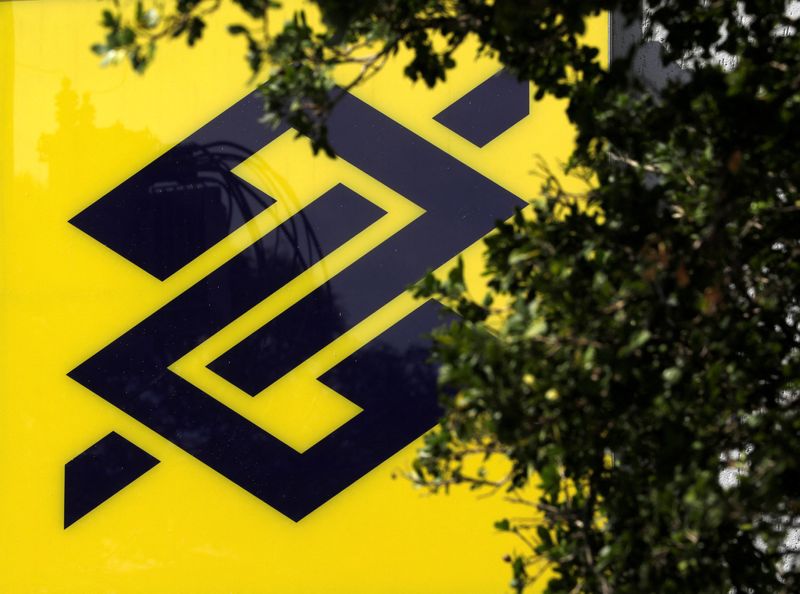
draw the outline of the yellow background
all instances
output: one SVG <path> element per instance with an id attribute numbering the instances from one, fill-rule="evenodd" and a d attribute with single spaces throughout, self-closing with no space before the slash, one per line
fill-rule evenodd
<path id="1" fill-rule="evenodd" d="M 145 76 L 137 76 L 126 66 L 102 69 L 87 47 L 102 38 L 98 2 L 37 1 L 0 3 L 0 375 L 0 594 L 56 593 L 75 594 L 481 594 L 504 591 L 509 575 L 500 557 L 518 544 L 492 528 L 494 519 L 520 513 L 497 497 L 484 500 L 467 491 L 432 498 L 391 475 L 407 469 L 417 447 L 414 443 L 296 524 L 66 377 L 68 371 L 340 180 L 390 213 L 312 269 L 175 364 L 174 370 L 301 451 L 359 411 L 313 379 L 415 307 L 408 295 L 397 299 L 255 399 L 246 397 L 202 366 L 421 213 L 415 205 L 343 162 L 312 156 L 305 143 L 283 136 L 236 171 L 277 199 L 278 203 L 166 281 L 159 282 L 68 224 L 67 220 L 248 92 L 243 43 L 226 35 L 226 24 L 244 18 L 233 8 L 212 17 L 202 44 L 190 51 L 181 43 L 165 44 Z M 459 54 L 459 68 L 433 91 L 402 78 L 402 59 L 354 94 L 526 200 L 534 197 L 539 181 L 531 174 L 538 154 L 554 165 L 567 158 L 572 136 L 560 103 L 549 99 L 532 105 L 532 115 L 480 150 L 430 119 L 498 69 L 491 60 L 474 61 L 474 46 Z M 62 526 L 63 464 L 113 429 L 162 460 L 159 465 L 65 531 Z M 480 245 L 468 251 L 468 270 L 478 286 Z M 593 22 L 590 41 L 605 47 L 606 21 Z"/>

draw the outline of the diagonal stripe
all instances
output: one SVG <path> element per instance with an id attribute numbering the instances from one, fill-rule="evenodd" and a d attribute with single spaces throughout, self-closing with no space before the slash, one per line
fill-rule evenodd
<path id="1" fill-rule="evenodd" d="M 65 466 L 64 528 L 68 527 L 144 474 L 160 462 L 159 460 L 116 433 L 111 432 L 92 446 L 70 461 Z"/>
<path id="2" fill-rule="evenodd" d="M 72 224 L 152 275 L 162 280 L 168 277 L 273 203 L 273 199 L 233 174 L 231 170 L 284 132 L 287 126 L 270 129 L 258 123 L 263 114 L 263 99 L 254 92 L 158 158 L 71 219 Z"/>
<path id="3" fill-rule="evenodd" d="M 513 126 L 530 113 L 530 84 L 526 81 L 520 81 L 506 70 L 502 70 L 479 85 L 435 116 L 434 120 L 481 148 Z"/>

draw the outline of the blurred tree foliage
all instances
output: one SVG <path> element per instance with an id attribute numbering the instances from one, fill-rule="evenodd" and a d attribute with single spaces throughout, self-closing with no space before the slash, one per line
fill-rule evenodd
<path id="1" fill-rule="evenodd" d="M 593 180 L 584 194 L 569 193 L 550 175 L 533 207 L 535 217 L 518 215 L 486 240 L 490 295 L 477 302 L 466 293 L 460 266 L 446 280 L 426 279 L 417 291 L 451 302 L 464 319 L 436 334 L 442 384 L 448 387 L 443 421 L 426 439 L 411 476 L 434 491 L 459 484 L 504 490 L 527 511 L 524 518 L 499 520 L 496 528 L 517 534 L 524 546 L 507 560 L 513 571 L 512 589 L 519 593 L 538 580 L 548 593 L 787 593 L 800 591 L 798 544 L 800 532 L 800 333 L 800 49 L 796 6 L 781 0 L 665 0 L 648 5 L 643 39 L 606 69 L 595 49 L 581 44 L 586 19 L 609 9 L 634 22 L 643 10 L 636 0 L 315 0 L 326 27 L 312 29 L 302 11 L 271 36 L 267 20 L 277 4 L 269 0 L 231 0 L 262 26 L 231 23 L 229 32 L 242 37 L 253 76 L 261 78 L 268 118 L 284 117 L 326 151 L 325 118 L 338 97 L 331 71 L 339 64 L 360 64 L 355 86 L 402 48 L 411 50 L 405 73 L 431 86 L 445 79 L 455 51 L 470 35 L 521 79 L 531 80 L 538 96 L 565 97 L 578 140 L 567 170 Z M 165 0 L 127 4 L 110 3 L 102 16 L 108 38 L 92 48 L 107 61 L 128 60 L 138 72 L 147 68 L 160 41 L 173 36 L 195 45 L 220 2 L 212 0 Z M 653 90 L 631 67 L 656 34 L 664 63 L 680 64 L 684 71 Z M 482 461 L 497 455 L 510 461 L 511 472 L 505 478 L 488 477 Z"/>

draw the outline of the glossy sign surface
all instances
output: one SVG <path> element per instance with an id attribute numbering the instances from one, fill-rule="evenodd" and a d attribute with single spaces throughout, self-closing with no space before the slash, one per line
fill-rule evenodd
<path id="1" fill-rule="evenodd" d="M 406 289 L 431 269 L 444 269 L 463 252 L 474 290 L 480 291 L 480 238 L 534 196 L 539 182 L 530 172 L 538 154 L 554 166 L 569 153 L 571 132 L 558 101 L 530 102 L 531 90 L 467 47 L 446 84 L 430 90 L 402 78 L 403 55 L 372 81 L 345 97 L 329 123 L 338 160 L 316 155 L 284 125 L 270 130 L 259 123 L 261 102 L 247 87 L 242 48 L 224 32 L 226 23 L 243 17 L 230 8 L 213 19 L 203 43 L 193 50 L 168 44 L 145 77 L 123 68 L 101 69 L 86 47 L 101 35 L 96 2 L 0 3 L 2 162 L 0 337 L 0 593 L 85 593 L 450 592 L 463 594 L 499 590 L 507 579 L 499 558 L 514 545 L 493 531 L 492 521 L 510 513 L 501 500 L 479 500 L 467 492 L 426 498 L 392 475 L 407 469 L 419 437 L 436 423 L 439 412 L 427 333 L 448 315 L 438 303 L 414 301 Z M 591 41 L 606 44 L 605 21 L 592 24 Z"/>

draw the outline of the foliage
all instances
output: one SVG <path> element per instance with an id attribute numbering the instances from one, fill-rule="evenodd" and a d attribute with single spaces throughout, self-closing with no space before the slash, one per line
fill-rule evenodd
<path id="1" fill-rule="evenodd" d="M 653 94 L 630 70 L 635 51 L 606 69 L 598 63 L 596 50 L 580 44 L 586 18 L 615 7 L 633 19 L 641 8 L 636 1 L 317 0 L 328 29 L 314 31 L 299 14 L 272 38 L 242 25 L 229 30 L 245 38 L 253 75 L 269 79 L 263 86 L 268 113 L 285 116 L 326 150 L 324 120 L 336 99 L 331 70 L 343 62 L 363 65 L 355 85 L 403 47 L 412 50 L 405 74 L 431 85 L 444 80 L 455 50 L 470 34 L 521 78 L 534 82 L 537 94 L 567 98 L 578 141 L 568 169 L 591 178 L 592 184 L 580 196 L 566 191 L 549 175 L 531 216 L 519 214 L 486 241 L 490 295 L 478 303 L 465 290 L 461 267 L 442 281 L 429 277 L 417 291 L 450 301 L 464 319 L 436 334 L 440 361 L 446 413 L 438 429 L 429 435 L 415 465 L 414 480 L 434 490 L 457 484 L 501 488 L 531 511 L 527 519 L 497 521 L 497 529 L 515 532 L 528 548 L 510 557 L 514 590 L 521 593 L 543 572 L 548 593 L 763 593 L 796 592 L 800 587 L 797 540 L 800 511 L 800 347 L 800 160 L 800 40 L 784 0 L 667 0 L 649 4 L 648 31 L 658 31 L 666 62 L 680 62 L 689 72 Z M 168 35 L 196 42 L 214 2 L 178 0 L 167 14 L 138 8 L 132 21 L 121 7 L 104 13 L 108 37 L 97 53 L 123 52 L 140 71 L 151 59 L 157 40 Z M 480 461 L 497 454 L 511 461 L 511 474 L 500 480 L 489 479 Z M 273 2 L 232 0 L 253 16 L 266 18 Z"/>

